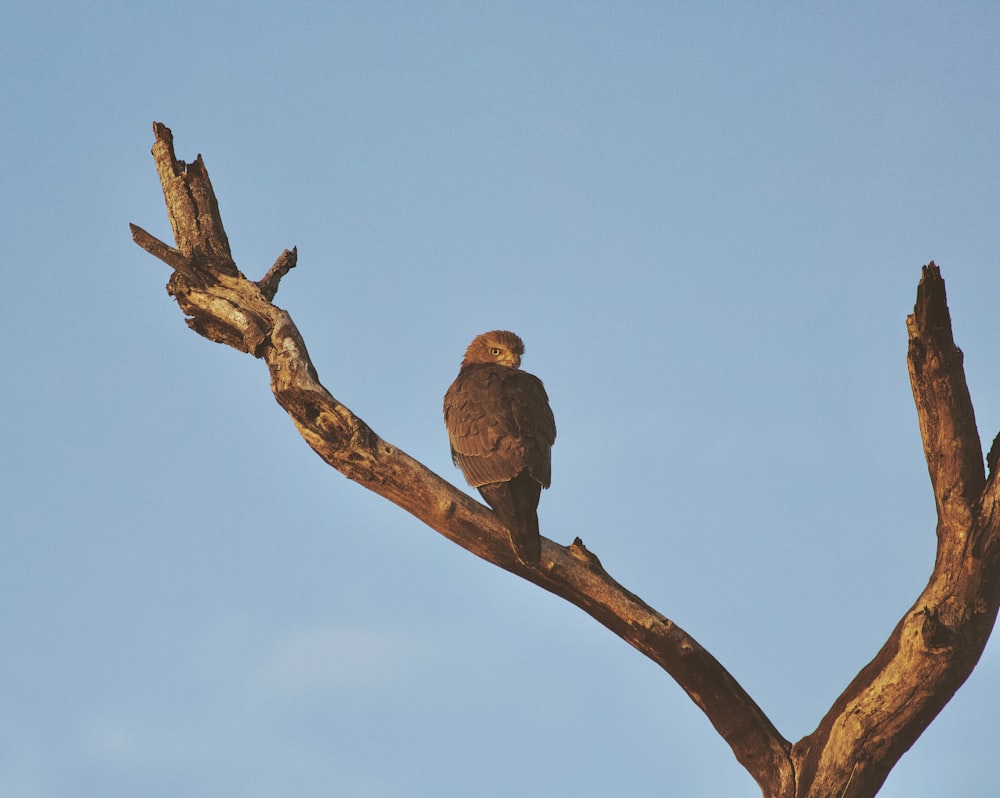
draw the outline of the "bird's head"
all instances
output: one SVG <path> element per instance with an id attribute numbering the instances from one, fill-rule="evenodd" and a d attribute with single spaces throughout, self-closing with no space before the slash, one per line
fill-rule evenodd
<path id="1" fill-rule="evenodd" d="M 516 369 L 520 366 L 521 355 L 525 352 L 522 340 L 515 334 L 509 331 L 497 330 L 478 335 L 467 348 L 462 364 L 463 367 L 475 363 L 495 363 Z"/>

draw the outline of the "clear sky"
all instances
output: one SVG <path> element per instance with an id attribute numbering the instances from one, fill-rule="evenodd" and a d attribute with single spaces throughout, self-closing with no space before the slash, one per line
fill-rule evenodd
<path id="1" fill-rule="evenodd" d="M 552 485 L 539 508 L 543 534 L 563 544 L 580 535 L 617 579 L 694 635 L 736 676 L 789 740 L 808 734 L 921 591 L 933 565 L 935 514 L 905 367 L 906 325 L 923 263 L 941 265 L 986 447 L 1000 422 L 1000 86 L 1000 5 L 993 3 L 49 3 L 19 1 L 0 10 L 0 171 L 7 362 L 0 385 L 0 794 L 19 798 L 271 796 L 398 798 L 671 796 L 749 798 L 760 793 L 700 712 L 665 673 L 575 608 L 475 558 L 322 464 L 271 397 L 263 364 L 191 334 L 164 288 L 169 270 L 130 242 L 128 221 L 170 240 L 150 147 L 154 119 L 174 129 L 179 158 L 205 157 L 239 266 L 257 278 L 284 247 L 299 246 L 299 263 L 276 298 L 299 325 L 325 386 L 384 437 L 458 485 L 441 418 L 441 398 L 474 334 L 497 327 L 518 331 L 528 346 L 523 366 L 545 380 L 559 426 Z M 888 778 L 883 797 L 995 796 L 1000 660 L 995 640 L 969 681 Z"/>

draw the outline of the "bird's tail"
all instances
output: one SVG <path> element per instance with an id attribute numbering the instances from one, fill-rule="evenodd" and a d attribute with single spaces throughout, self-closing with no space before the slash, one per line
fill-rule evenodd
<path id="1" fill-rule="evenodd" d="M 536 510 L 542 486 L 525 471 L 509 482 L 485 484 L 479 487 L 479 492 L 508 529 L 513 547 L 519 558 L 526 564 L 537 564 L 541 557 L 540 535 Z"/>

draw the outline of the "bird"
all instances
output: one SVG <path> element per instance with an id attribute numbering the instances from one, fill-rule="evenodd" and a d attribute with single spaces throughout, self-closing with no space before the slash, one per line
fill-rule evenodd
<path id="1" fill-rule="evenodd" d="M 471 486 L 475 487 L 509 531 L 512 545 L 519 559 L 526 564 L 537 564 L 542 556 L 537 513 L 541 489 L 550 487 L 551 478 L 551 449 L 556 437 L 555 421 L 543 383 L 539 378 L 520 369 L 524 346 L 520 337 L 507 330 L 495 330 L 477 335 L 466 350 L 458 375 L 445 394 L 443 410 L 453 461 Z"/>

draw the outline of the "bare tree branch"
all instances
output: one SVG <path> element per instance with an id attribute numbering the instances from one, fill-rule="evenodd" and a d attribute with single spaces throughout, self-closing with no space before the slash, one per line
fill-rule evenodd
<path id="1" fill-rule="evenodd" d="M 914 312 L 907 320 L 910 341 L 908 359 L 913 393 L 938 513 L 938 554 L 929 583 L 875 658 L 853 680 L 813 733 L 795 745 L 794 752 L 800 783 L 809 787 L 798 795 L 819 798 L 833 795 L 862 798 L 873 795 L 900 757 L 911 746 L 973 670 L 987 642 L 997 614 L 997 565 L 972 555 L 967 542 L 974 535 L 996 539 L 998 523 L 978 511 L 984 480 L 981 448 L 959 350 L 953 340 L 944 284 L 937 266 L 933 262 L 923 269 Z"/>
<path id="2" fill-rule="evenodd" d="M 985 482 L 983 458 L 974 412 L 964 374 L 962 352 L 954 343 L 944 283 L 937 266 L 933 262 L 923 269 L 914 312 L 907 320 L 909 339 L 908 366 L 926 458 L 936 501 L 939 523 L 938 534 L 950 554 L 958 557 L 964 547 L 965 534 L 971 529 L 976 503 L 982 493 Z"/>
<path id="3" fill-rule="evenodd" d="M 284 250 L 279 256 L 263 278 L 257 284 L 265 298 L 270 302 L 277 293 L 279 281 L 297 264 L 297 248 L 294 247 L 290 250 Z"/>
<path id="4" fill-rule="evenodd" d="M 270 370 L 272 391 L 308 444 L 329 464 L 353 480 L 402 507 L 439 533 L 476 555 L 575 604 L 667 670 L 700 707 L 754 777 L 763 783 L 790 782 L 789 744 L 732 676 L 688 634 L 614 581 L 579 539 L 566 548 L 544 538 L 540 568 L 529 568 L 519 561 L 510 545 L 508 533 L 492 512 L 380 437 L 322 386 L 300 335 L 287 312 L 272 304 L 263 288 L 274 291 L 285 272 L 283 255 L 260 284 L 243 278 L 232 261 L 217 206 L 202 159 L 186 167 L 175 158 L 170 130 L 157 123 L 153 150 L 178 248 L 174 249 L 132 226 L 138 244 L 176 269 L 167 287 L 186 315 L 189 326 L 203 336 L 263 359 Z M 178 263 L 175 253 L 185 254 L 186 262 Z"/>
<path id="5" fill-rule="evenodd" d="M 466 550 L 573 603 L 666 670 L 702 710 L 768 798 L 868 798 L 875 795 L 889 771 L 970 674 L 987 642 L 1000 604 L 1000 485 L 984 476 L 981 450 L 959 351 L 953 342 L 943 283 L 934 263 L 925 268 L 913 317 L 908 318 L 910 375 L 938 512 L 938 555 L 930 582 L 876 656 L 846 688 L 814 732 L 791 747 L 731 674 L 688 634 L 615 581 L 579 539 L 565 547 L 543 537 L 541 564 L 528 567 L 517 558 L 505 529 L 492 512 L 383 439 L 323 387 L 290 314 L 271 303 L 282 278 L 296 262 L 296 250 L 286 250 L 259 283 L 245 279 L 233 263 L 214 193 L 200 155 L 190 166 L 175 158 L 170 130 L 156 122 L 153 150 L 176 243 L 176 250 L 133 225 L 135 242 L 174 269 L 168 288 L 197 333 L 266 361 L 272 392 L 308 444 L 336 470 L 401 507 Z"/>

